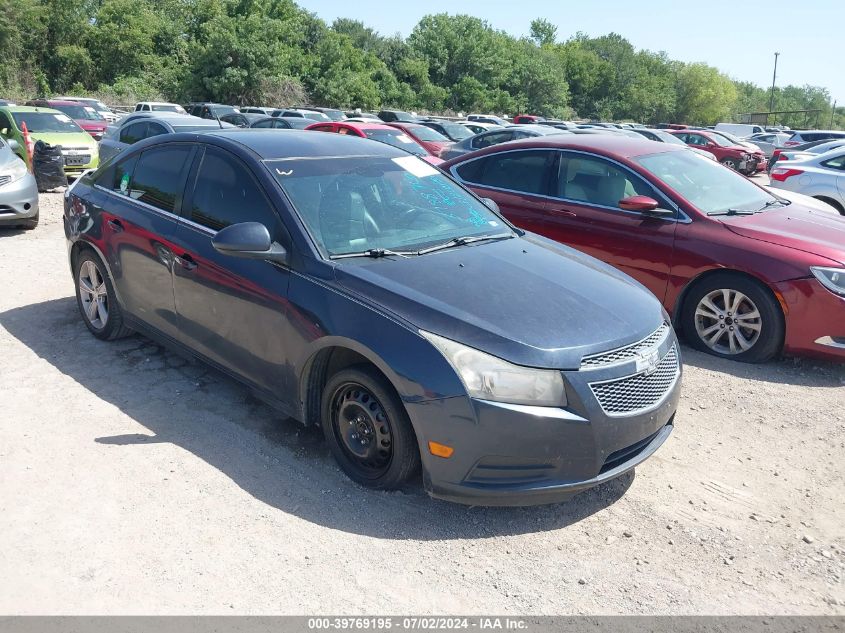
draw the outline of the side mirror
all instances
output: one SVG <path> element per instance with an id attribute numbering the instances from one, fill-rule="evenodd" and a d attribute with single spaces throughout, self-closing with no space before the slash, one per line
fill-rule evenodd
<path id="1" fill-rule="evenodd" d="M 287 263 L 287 252 L 284 247 L 273 241 L 268 230 L 263 224 L 256 222 L 243 222 L 226 227 L 218 232 L 212 240 L 212 245 L 218 252 L 230 256 L 251 259 L 262 259 L 282 263 Z"/>
<path id="2" fill-rule="evenodd" d="M 623 199 L 619 201 L 618 206 L 623 210 L 639 212 L 650 215 L 657 216 L 674 216 L 674 211 L 660 207 L 658 201 L 648 196 L 638 195 L 634 195 Z"/>
<path id="3" fill-rule="evenodd" d="M 486 197 L 481 199 L 487 207 L 498 214 L 501 213 L 498 205 L 495 200 L 490 198 Z"/>
<path id="4" fill-rule="evenodd" d="M 17 140 L 13 139 L 9 139 L 7 142 L 10 148 L 13 152 L 18 152 L 20 149 L 20 145 Z"/>

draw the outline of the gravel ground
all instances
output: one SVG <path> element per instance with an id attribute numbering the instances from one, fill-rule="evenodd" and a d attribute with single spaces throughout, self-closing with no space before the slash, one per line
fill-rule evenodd
<path id="1" fill-rule="evenodd" d="M 371 493 L 350 482 L 336 469 L 319 434 L 280 417 L 236 384 L 200 364 L 187 361 L 140 337 L 104 344 L 89 336 L 76 310 L 61 224 L 61 196 L 42 195 L 42 223 L 34 232 L 0 231 L 0 350 L 0 613 L 37 614 L 425 613 L 572 614 L 845 614 L 843 489 L 845 429 L 845 366 L 795 359 L 755 366 L 725 362 L 685 349 L 686 374 L 675 433 L 656 455 L 632 474 L 560 505 L 523 509 L 468 508 L 428 499 L 418 483 L 403 493 Z"/>

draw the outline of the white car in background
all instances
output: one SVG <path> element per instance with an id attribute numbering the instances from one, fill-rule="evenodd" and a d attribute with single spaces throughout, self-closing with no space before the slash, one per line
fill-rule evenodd
<path id="1" fill-rule="evenodd" d="M 791 136 L 791 134 L 781 133 L 767 133 L 755 134 L 745 139 L 743 139 L 756 145 L 763 151 L 767 158 L 771 157 L 776 149 L 783 148 L 785 143 Z"/>
<path id="2" fill-rule="evenodd" d="M 140 102 L 135 105 L 134 112 L 166 112 L 178 114 L 187 114 L 186 110 L 181 105 L 165 102 Z"/>
<path id="3" fill-rule="evenodd" d="M 789 160 L 773 168 L 770 175 L 771 186 L 779 190 L 787 190 L 807 195 L 827 203 L 836 208 L 840 214 L 845 215 L 845 149 L 840 148 L 822 154 L 804 158 L 800 160 Z"/>

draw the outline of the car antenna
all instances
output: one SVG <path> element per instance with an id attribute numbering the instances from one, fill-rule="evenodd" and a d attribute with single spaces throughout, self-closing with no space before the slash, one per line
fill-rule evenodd
<path id="1" fill-rule="evenodd" d="M 217 122 L 221 130 L 222 129 L 223 129 L 222 123 L 217 113 L 214 114 L 214 115 Z"/>

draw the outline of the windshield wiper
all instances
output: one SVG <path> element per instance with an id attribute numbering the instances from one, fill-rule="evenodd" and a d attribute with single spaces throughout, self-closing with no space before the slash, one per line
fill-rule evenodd
<path id="1" fill-rule="evenodd" d="M 422 255 L 440 250 L 464 245 L 480 241 L 508 239 L 515 237 L 511 234 L 496 234 L 498 235 L 476 236 L 461 236 L 453 238 L 443 243 L 416 251 L 416 255 Z"/>
<path id="2" fill-rule="evenodd" d="M 709 212 L 707 215 L 710 216 L 725 216 L 748 215 L 753 215 L 760 212 L 759 210 L 746 210 L 730 208 L 724 211 Z"/>
<path id="3" fill-rule="evenodd" d="M 758 211 L 764 211 L 769 208 L 775 205 L 787 206 L 792 203 L 785 199 L 777 198 L 776 196 L 775 200 L 770 201 L 765 203 Z"/>
<path id="4" fill-rule="evenodd" d="M 418 253 L 414 252 L 401 252 L 380 248 L 374 248 L 363 251 L 347 253 L 329 256 L 331 260 L 340 259 L 362 257 L 379 258 L 387 256 L 397 256 L 405 258 Z"/>

